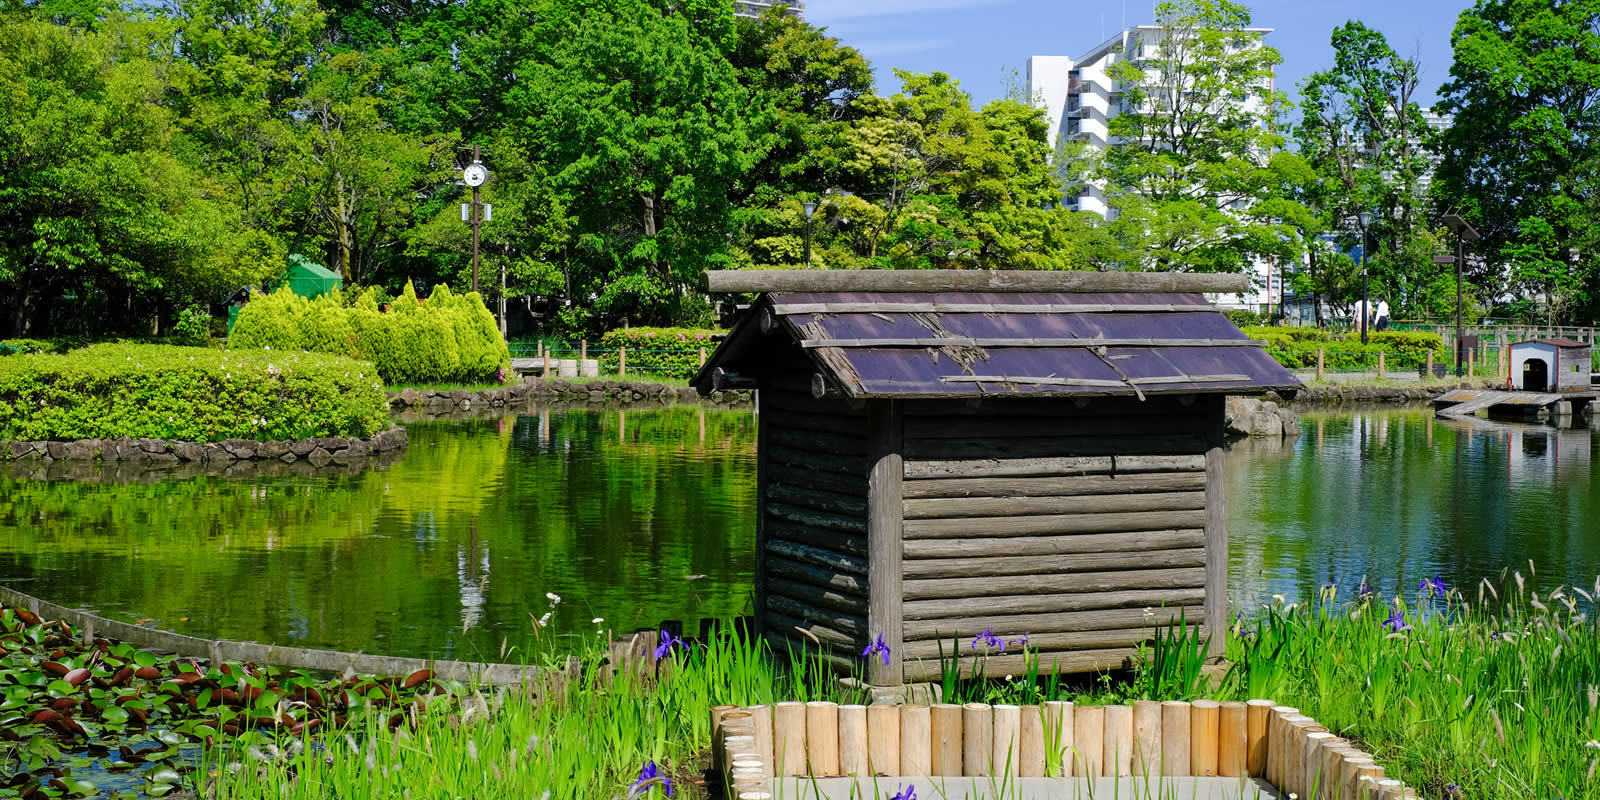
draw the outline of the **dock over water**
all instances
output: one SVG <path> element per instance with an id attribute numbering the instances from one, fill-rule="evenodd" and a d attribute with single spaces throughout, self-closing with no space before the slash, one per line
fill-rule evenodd
<path id="1" fill-rule="evenodd" d="M 1470 416 L 1481 410 L 1487 410 L 1491 416 L 1524 419 L 1538 416 L 1542 411 L 1554 418 L 1563 418 L 1575 416 L 1587 416 L 1595 400 L 1600 399 L 1600 391 L 1552 393 L 1485 389 L 1457 389 L 1438 396 L 1432 402 L 1439 417 L 1461 417 Z"/>

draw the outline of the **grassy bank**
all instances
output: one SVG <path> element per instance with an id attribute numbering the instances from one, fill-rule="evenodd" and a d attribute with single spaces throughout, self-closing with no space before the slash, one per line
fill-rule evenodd
<path id="1" fill-rule="evenodd" d="M 1591 590 L 1563 589 L 1539 595 L 1519 574 L 1459 591 L 1433 584 L 1406 598 L 1387 598 L 1326 588 L 1312 604 L 1267 607 L 1236 624 L 1228 645 L 1233 668 L 1217 687 L 1200 676 L 1199 641 L 1167 640 L 1153 666 L 1128 674 L 1063 683 L 1026 676 L 951 683 L 945 699 L 1021 703 L 1064 698 L 1084 705 L 1145 699 L 1269 699 L 1291 704 L 1374 752 L 1391 773 L 1433 798 L 1592 798 L 1600 795 L 1594 780 L 1600 745 L 1600 640 L 1595 621 L 1582 611 L 1593 596 Z M 625 796 L 646 763 L 659 764 L 680 797 L 698 797 L 709 744 L 708 709 L 715 704 L 765 703 L 780 699 L 858 701 L 802 662 L 776 657 L 727 632 L 703 648 L 672 648 L 669 679 L 657 685 L 626 681 L 607 686 L 596 674 L 568 686 L 550 703 L 535 704 L 514 692 L 496 694 L 476 713 L 422 713 L 415 724 L 392 731 L 378 722 L 300 749 L 268 749 L 248 739 L 210 751 L 199 791 L 213 798 L 432 797 L 533 797 L 582 798 Z"/>

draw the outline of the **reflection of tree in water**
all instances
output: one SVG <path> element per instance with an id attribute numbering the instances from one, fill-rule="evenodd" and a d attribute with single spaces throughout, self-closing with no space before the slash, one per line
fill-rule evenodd
<path id="1" fill-rule="evenodd" d="M 416 655 L 495 656 L 504 638 L 514 646 L 529 636 L 529 618 L 547 611 L 546 590 L 568 598 L 551 625 L 559 632 L 587 631 L 592 615 L 625 624 L 739 612 L 748 595 L 747 574 L 753 561 L 754 417 L 747 413 L 689 408 L 619 414 L 576 410 L 410 425 L 411 444 L 404 458 L 388 468 L 331 477 L 288 476 L 234 481 L 216 477 L 121 485 L 0 479 L 0 579 L 39 579 L 23 587 L 64 603 L 80 603 L 132 619 L 152 617 L 186 633 Z"/>

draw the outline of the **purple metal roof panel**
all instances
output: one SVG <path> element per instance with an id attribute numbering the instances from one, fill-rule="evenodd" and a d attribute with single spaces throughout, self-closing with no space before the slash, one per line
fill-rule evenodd
<path id="1" fill-rule="evenodd" d="M 1213 308 L 1203 295 L 1187 293 L 1031 293 L 961 292 L 937 293 L 901 292 L 890 293 L 830 292 L 826 293 L 773 293 L 768 295 L 775 305 L 798 305 L 856 303 L 924 303 L 1018 305 L 1062 305 L 1107 304 L 1126 306 L 1167 304 L 1176 305 L 1193 305 L 1208 309 Z"/>

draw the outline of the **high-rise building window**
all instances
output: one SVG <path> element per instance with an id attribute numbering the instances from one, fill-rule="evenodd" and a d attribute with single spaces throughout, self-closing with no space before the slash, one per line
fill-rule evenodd
<path id="1" fill-rule="evenodd" d="M 784 4 L 773 0 L 734 0 L 735 16 L 754 18 L 758 17 L 774 6 Z M 804 19 L 805 5 L 804 0 L 796 0 L 787 3 L 790 15 Z"/>

